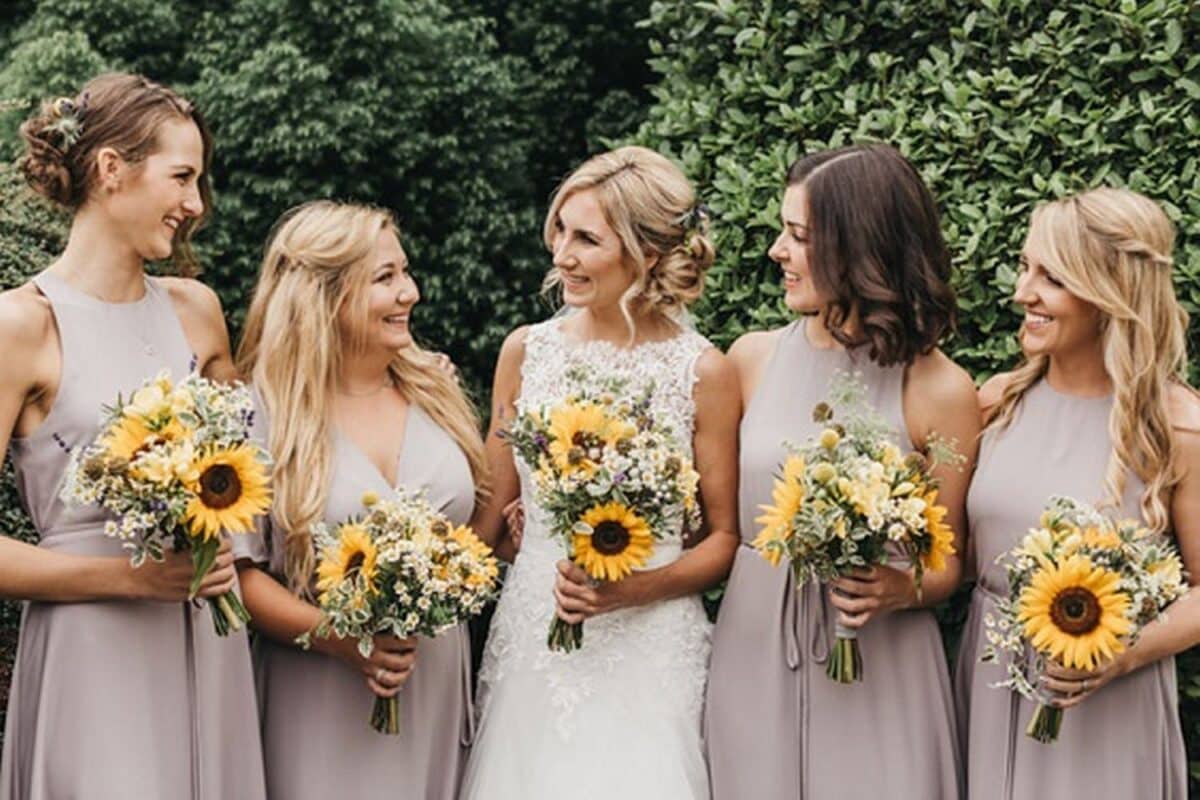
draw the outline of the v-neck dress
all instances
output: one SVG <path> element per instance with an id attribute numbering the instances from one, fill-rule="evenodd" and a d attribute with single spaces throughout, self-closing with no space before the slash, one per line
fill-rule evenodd
<path id="1" fill-rule="evenodd" d="M 418 643 L 416 667 L 399 695 L 400 735 L 378 734 L 369 724 L 374 698 L 361 673 L 334 657 L 260 637 L 256 647 L 264 756 L 269 797 L 290 800 L 327 800 L 331 797 L 386 798 L 393 800 L 450 800 L 455 797 L 472 732 L 469 641 L 465 625 Z M 474 485 L 467 458 L 448 433 L 414 404 L 409 409 L 398 468 L 398 483 L 407 488 L 425 488 L 431 503 L 458 525 L 468 522 L 474 507 Z M 376 466 L 343 434 L 334 437 L 333 474 L 323 519 L 332 525 L 362 511 L 361 496 L 367 489 L 385 496 L 391 488 Z M 284 531 L 270 526 L 263 534 L 235 539 L 235 554 L 262 564 L 277 577 L 284 575 Z"/>

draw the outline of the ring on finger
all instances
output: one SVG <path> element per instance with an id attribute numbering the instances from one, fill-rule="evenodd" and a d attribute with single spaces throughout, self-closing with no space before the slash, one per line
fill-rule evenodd
<path id="1" fill-rule="evenodd" d="M 382 667 L 378 667 L 375 674 L 375 681 L 378 683 L 382 683 L 385 675 L 386 675 L 386 670 Z"/>
<path id="2" fill-rule="evenodd" d="M 1082 682 L 1082 692 L 1086 692 L 1090 690 L 1090 679 L 1085 678 Z"/>

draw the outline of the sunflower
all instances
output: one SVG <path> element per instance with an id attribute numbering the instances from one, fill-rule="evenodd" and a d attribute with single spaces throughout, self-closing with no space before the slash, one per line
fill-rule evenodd
<path id="1" fill-rule="evenodd" d="M 377 564 L 378 550 L 367 531 L 361 524 L 351 522 L 342 525 L 338 530 L 338 541 L 323 550 L 317 572 L 317 588 L 324 594 L 346 580 L 360 579 L 366 591 L 373 594 L 376 590 Z"/>
<path id="2" fill-rule="evenodd" d="M 932 489 L 923 496 L 925 503 L 924 515 L 927 531 L 931 538 L 930 551 L 922 555 L 923 568 L 927 570 L 936 571 L 944 569 L 946 565 L 946 557 L 955 553 L 954 532 L 944 521 L 947 511 L 946 507 L 937 504 L 937 489 Z"/>
<path id="3" fill-rule="evenodd" d="M 1082 531 L 1082 536 L 1083 542 L 1086 546 L 1095 548 L 1114 549 L 1120 548 L 1122 544 L 1122 540 L 1117 532 L 1109 528 L 1100 528 L 1093 526 L 1089 526 Z"/>
<path id="4" fill-rule="evenodd" d="M 270 489 L 266 468 L 257 460 L 255 449 L 247 444 L 227 449 L 207 450 L 196 460 L 193 473 L 196 477 L 189 487 L 194 495 L 189 502 L 186 513 L 193 535 L 209 540 L 225 530 L 235 533 L 246 533 L 252 528 L 255 516 L 266 512 L 270 499 Z"/>
<path id="5" fill-rule="evenodd" d="M 783 474 L 775 480 L 772 490 L 772 504 L 759 506 L 764 513 L 754 520 L 763 527 L 751 545 L 757 550 L 774 566 L 778 565 L 784 553 L 783 544 L 791 533 L 794 518 L 800 511 L 803 505 L 805 490 L 803 480 L 806 466 L 803 458 L 798 455 L 790 455 L 783 464 Z"/>
<path id="6" fill-rule="evenodd" d="M 1048 564 L 1033 575 L 1031 583 L 1022 590 L 1019 600 L 1018 620 L 1024 623 L 1024 632 L 1036 649 L 1068 667 L 1090 671 L 1101 661 L 1123 651 L 1124 646 L 1118 637 L 1128 633 L 1131 627 L 1126 615 L 1130 600 L 1126 594 L 1118 590 L 1120 579 L 1118 574 L 1103 567 L 1094 566 L 1086 556 L 1074 555 L 1059 565 Z"/>
<path id="7" fill-rule="evenodd" d="M 602 406 L 588 403 L 563 405 L 551 411 L 549 423 L 550 442 L 548 448 L 554 464 L 560 473 L 569 473 L 575 471 L 591 472 L 593 466 L 588 451 L 630 437 L 634 432 L 631 426 L 608 415 Z"/>
<path id="8" fill-rule="evenodd" d="M 595 579 L 617 581 L 627 576 L 636 568 L 645 564 L 652 552 L 653 540 L 648 524 L 631 509 L 617 501 L 590 508 L 580 520 L 591 529 L 591 533 L 576 533 L 573 537 L 575 555 L 573 560 Z"/>
<path id="9" fill-rule="evenodd" d="M 161 443 L 181 441 L 190 435 L 189 429 L 173 417 L 168 423 L 157 430 L 152 430 L 140 416 L 123 415 L 113 423 L 103 437 L 101 442 L 111 457 L 131 461 L 141 454 Z"/>

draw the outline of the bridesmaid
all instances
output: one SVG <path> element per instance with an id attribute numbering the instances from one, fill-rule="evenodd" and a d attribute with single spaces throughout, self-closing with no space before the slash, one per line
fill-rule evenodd
<path id="1" fill-rule="evenodd" d="M 955 798 L 961 795 L 950 684 L 937 623 L 929 608 L 947 598 L 960 580 L 960 560 L 953 556 L 944 571 L 926 574 L 920 596 L 908 569 L 883 565 L 828 585 L 797 586 L 787 565 L 773 567 L 750 547 L 761 505 L 770 502 L 773 479 L 785 455 L 784 441 L 804 442 L 818 430 L 810 412 L 824 398 L 835 371 L 856 371 L 867 386 L 869 402 L 894 426 L 905 449 L 923 450 L 933 432 L 955 440 L 969 460 L 964 469 L 939 468 L 942 501 L 955 532 L 964 529 L 963 501 L 980 423 L 971 378 L 935 347 L 954 322 L 954 297 L 947 283 L 950 266 L 933 200 L 914 168 L 889 146 L 867 144 L 809 155 L 790 166 L 782 207 L 783 229 L 768 253 L 782 268 L 786 304 L 802 318 L 781 329 L 744 335 L 729 351 L 739 372 L 746 411 L 741 424 L 740 510 L 742 539 L 716 625 L 707 699 L 707 741 L 714 800 L 824 798 Z M 862 683 L 836 684 L 824 674 L 836 622 L 857 629 L 865 666 Z"/>
<path id="2" fill-rule="evenodd" d="M 104 535 L 105 514 L 96 508 L 65 507 L 58 494 L 71 452 L 95 439 L 101 407 L 165 368 L 178 380 L 194 368 L 210 378 L 229 379 L 233 372 L 222 311 L 214 292 L 191 279 L 147 277 L 143 262 L 173 257 L 180 267 L 194 267 L 188 241 L 210 207 L 207 169 L 213 145 L 195 107 L 169 89 L 134 74 L 107 74 L 90 81 L 77 98 L 50 103 L 20 127 L 26 146 L 21 168 L 34 189 L 74 213 L 66 249 L 56 261 L 25 285 L 0 295 L 0 452 L 11 442 L 18 489 L 41 537 L 37 548 L 0 536 L 0 594 L 27 600 L 7 716 L 0 787 L 3 800 L 53 800 L 70 797 L 185 798 L 260 798 L 264 796 L 260 745 L 254 733 L 253 681 L 246 635 L 215 636 L 204 603 L 187 603 L 191 557 L 178 553 L 133 569 L 120 543 Z M 236 587 L 232 556 L 226 544 L 198 594 L 206 598 Z"/>
<path id="3" fill-rule="evenodd" d="M 321 616 L 312 599 L 315 551 L 310 527 L 320 520 L 335 524 L 362 510 L 361 496 L 369 490 L 383 496 L 399 485 L 427 490 L 430 500 L 457 524 L 468 522 L 483 491 L 484 458 L 475 414 L 451 373 L 413 342 L 409 317 L 420 296 L 392 218 L 384 210 L 320 201 L 295 208 L 280 220 L 269 242 L 237 359 L 240 372 L 250 378 L 260 398 L 262 435 L 274 457 L 275 506 L 268 532 L 234 543 L 247 606 L 261 634 L 262 728 L 269 795 L 290 800 L 347 796 L 450 800 L 455 797 L 471 731 L 469 644 L 465 625 L 429 641 L 377 635 L 372 656 L 363 658 L 353 640 L 314 637 L 312 650 L 299 649 L 294 639 L 315 626 Z M 394 696 L 401 690 L 401 737 L 379 734 L 368 725 L 375 696 Z"/>
<path id="4" fill-rule="evenodd" d="M 1149 625 L 1136 645 L 1090 674 L 1057 669 L 1046 687 L 1061 694 L 1061 707 L 1068 708 L 1057 743 L 1043 745 L 1023 734 L 1035 707 L 1019 695 L 990 686 L 1004 678 L 1002 666 L 980 663 L 985 617 L 1008 587 L 1004 570 L 995 563 L 1037 520 L 1048 497 L 1056 493 L 1118 507 L 1122 517 L 1138 517 L 1153 530 L 1175 536 L 1193 586 L 1200 577 L 1200 400 L 1184 382 L 1186 315 L 1176 299 L 1172 282 L 1173 227 L 1161 209 L 1148 198 L 1127 190 L 1103 188 L 1042 205 L 1033 212 L 1014 299 L 1026 312 L 1019 339 L 1026 358 L 1016 370 L 993 377 L 979 392 L 987 423 L 968 503 L 972 538 L 971 568 L 978 576 L 955 678 L 970 796 L 977 799 L 1070 796 L 1096 798 L 1186 798 L 1187 767 L 1178 714 L 1174 655 L 1200 641 L 1200 601 L 1194 589 L 1173 604 L 1163 622 Z"/>

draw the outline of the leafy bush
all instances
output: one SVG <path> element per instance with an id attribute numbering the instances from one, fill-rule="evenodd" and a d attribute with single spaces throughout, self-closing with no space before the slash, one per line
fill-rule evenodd
<path id="1" fill-rule="evenodd" d="M 654 2 L 649 21 L 653 66 L 661 76 L 653 91 L 657 101 L 637 139 L 679 157 L 715 213 L 718 256 L 698 315 L 702 328 L 724 346 L 746 330 L 778 325 L 785 320 L 777 269 L 764 253 L 778 230 L 784 168 L 801 153 L 866 140 L 888 140 L 914 162 L 938 198 L 955 267 L 960 310 L 960 331 L 947 342 L 948 352 L 981 380 L 1015 363 L 1018 316 L 1010 305 L 1016 262 L 1032 207 L 1039 201 L 1102 183 L 1126 185 L 1161 201 L 1179 231 L 1175 257 L 1178 294 L 1194 314 L 1200 297 L 1200 56 L 1183 44 L 1200 36 L 1200 6 L 1183 0 L 1091 0 L 1087 2 L 850 0 L 775 2 L 768 0 L 717 0 L 697 3 Z M 1182 712 L 1191 760 L 1200 759 L 1200 656 L 1191 651 L 1179 659 Z M 940 610 L 946 643 L 953 647 L 963 621 L 965 592 Z M 1200 791 L 1200 765 L 1193 767 L 1193 791 Z M 1194 324 L 1189 339 L 1194 354 L 1200 335 Z"/>

